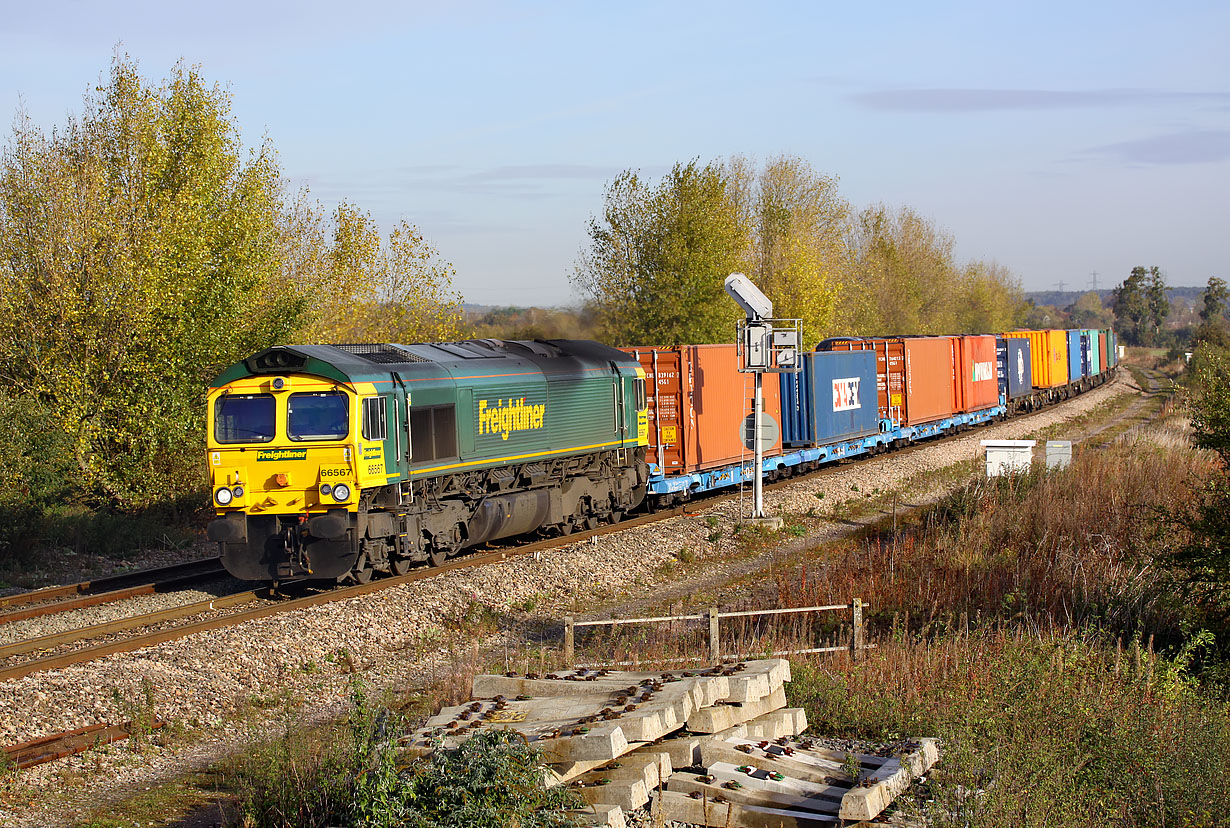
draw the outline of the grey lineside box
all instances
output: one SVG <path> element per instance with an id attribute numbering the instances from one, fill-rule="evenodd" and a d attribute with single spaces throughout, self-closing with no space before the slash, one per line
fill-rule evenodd
<path id="1" fill-rule="evenodd" d="M 1070 464 L 1072 455 L 1072 442 L 1055 440 L 1046 442 L 1046 466 L 1048 471 L 1067 468 Z"/>
<path id="2" fill-rule="evenodd" d="M 1033 448 L 1036 444 L 1035 440 L 981 440 L 986 456 L 986 472 L 989 477 L 1030 471 L 1032 463 Z"/>

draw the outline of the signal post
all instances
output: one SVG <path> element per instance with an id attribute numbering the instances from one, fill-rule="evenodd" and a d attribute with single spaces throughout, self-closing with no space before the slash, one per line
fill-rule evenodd
<path id="1" fill-rule="evenodd" d="M 746 313 L 746 320 L 738 325 L 737 347 L 740 358 L 740 371 L 754 373 L 753 413 L 743 422 L 743 442 L 754 454 L 752 522 L 779 530 L 785 521 L 779 516 L 765 516 L 763 508 L 763 483 L 764 449 L 773 445 L 780 434 L 779 424 L 763 410 L 763 374 L 768 373 L 798 372 L 803 364 L 799 353 L 801 326 L 799 319 L 774 319 L 772 303 L 744 274 L 729 274 L 725 282 L 726 291 Z"/>

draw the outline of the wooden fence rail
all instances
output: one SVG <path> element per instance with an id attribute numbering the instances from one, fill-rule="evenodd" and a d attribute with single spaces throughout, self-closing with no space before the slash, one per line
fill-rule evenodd
<path id="1" fill-rule="evenodd" d="M 813 612 L 846 611 L 850 613 L 852 632 L 849 647 L 826 647 L 774 652 L 773 656 L 830 652 L 848 650 L 853 660 L 859 660 L 862 650 L 874 645 L 866 645 L 863 610 L 870 606 L 856 597 L 848 604 L 724 612 L 720 612 L 714 606 L 701 613 L 637 618 L 586 620 L 578 621 L 569 615 L 563 618 L 564 636 L 562 652 L 565 663 L 572 664 L 575 658 L 575 632 L 578 627 L 604 626 L 681 621 L 708 621 L 708 638 L 709 660 L 715 663 L 724 658 L 738 658 L 742 654 L 722 654 L 720 644 L 720 619 Z"/>

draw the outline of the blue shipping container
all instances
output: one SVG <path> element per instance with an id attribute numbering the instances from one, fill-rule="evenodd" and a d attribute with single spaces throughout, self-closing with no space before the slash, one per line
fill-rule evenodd
<path id="1" fill-rule="evenodd" d="M 1077 382 L 1084 376 L 1082 364 L 1082 344 L 1083 338 L 1081 330 L 1077 329 L 1067 330 L 1068 350 L 1069 382 Z"/>
<path id="2" fill-rule="evenodd" d="M 1007 380 L 1007 399 L 1012 400 L 1032 393 L 1031 350 L 1031 340 L 1023 338 L 1006 338 L 1007 352 L 1006 356 L 1007 366 L 1005 372 Z"/>
<path id="3" fill-rule="evenodd" d="M 996 335 L 996 354 L 998 387 L 1001 400 L 1007 401 L 1008 397 L 1007 378 L 1008 355 L 1007 339 L 1001 335 Z"/>
<path id="4" fill-rule="evenodd" d="M 784 446 L 812 446 L 851 441 L 879 433 L 876 366 L 876 355 L 873 350 L 860 351 L 824 351 L 804 353 L 803 369 L 798 373 L 781 373 L 782 442 Z"/>

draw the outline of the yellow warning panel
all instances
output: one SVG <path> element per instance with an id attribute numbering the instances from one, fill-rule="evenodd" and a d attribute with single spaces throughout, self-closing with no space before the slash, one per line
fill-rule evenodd
<path id="1" fill-rule="evenodd" d="M 673 444 L 677 443 L 677 426 L 662 426 L 660 432 L 661 442 L 664 444 Z"/>

